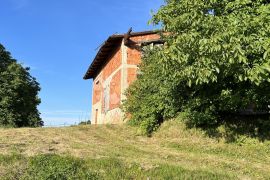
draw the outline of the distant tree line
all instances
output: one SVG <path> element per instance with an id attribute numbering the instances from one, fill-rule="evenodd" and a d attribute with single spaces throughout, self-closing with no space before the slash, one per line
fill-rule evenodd
<path id="1" fill-rule="evenodd" d="M 80 123 L 77 125 L 91 125 L 91 121 L 89 120 L 85 121 L 78 122 Z"/>
<path id="2" fill-rule="evenodd" d="M 11 127 L 36 127 L 43 126 L 43 122 L 40 117 L 40 114 L 37 108 L 41 101 L 38 95 L 39 90 L 40 92 L 40 86 L 36 79 L 30 75 L 30 68 L 26 68 L 19 64 L 16 59 L 12 58 L 11 54 L 6 50 L 2 44 L 0 44 L 0 126 Z"/>
<path id="3" fill-rule="evenodd" d="M 169 33 L 161 34 L 166 43 L 163 47 L 158 47 L 146 49 L 140 69 L 141 73 L 138 78 L 129 88 L 126 94 L 128 98 L 123 107 L 131 119 L 130 123 L 140 126 L 143 131 L 148 134 L 155 130 L 164 120 L 179 116 L 192 126 L 211 126 L 223 121 L 226 116 L 234 116 L 246 110 L 253 112 L 269 112 L 270 98 L 270 2 L 266 0 L 208 0 L 166 0 L 166 4 L 153 16 L 152 23 L 161 24 L 162 30 Z"/>

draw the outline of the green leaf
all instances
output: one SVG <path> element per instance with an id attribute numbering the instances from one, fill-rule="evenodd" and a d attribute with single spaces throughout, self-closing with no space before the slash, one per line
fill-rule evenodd
<path id="1" fill-rule="evenodd" d="M 268 51 L 265 51 L 263 55 L 263 59 L 266 59 L 268 54 Z"/>
<path id="2" fill-rule="evenodd" d="M 220 73 L 220 69 L 216 67 L 216 72 L 219 73 Z"/>

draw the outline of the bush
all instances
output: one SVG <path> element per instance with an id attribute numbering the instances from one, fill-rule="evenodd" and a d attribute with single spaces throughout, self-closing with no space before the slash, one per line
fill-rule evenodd
<path id="1" fill-rule="evenodd" d="M 87 121 L 83 121 L 78 124 L 79 125 L 91 125 L 91 121 L 89 120 Z"/>
<path id="2" fill-rule="evenodd" d="M 144 50 L 144 55 L 143 60 L 139 68 L 140 68 L 141 73 L 136 81 L 130 85 L 126 92 L 127 100 L 123 104 L 123 110 L 128 114 L 130 119 L 129 123 L 133 125 L 137 125 L 141 127 L 141 132 L 148 135 L 153 131 L 157 129 L 164 119 L 173 117 L 179 110 L 179 105 L 182 100 L 181 98 L 176 99 L 175 96 L 182 92 L 175 89 L 170 88 L 173 82 L 165 78 L 164 77 L 162 71 L 158 70 L 160 63 L 158 60 L 160 55 L 156 52 L 162 51 L 162 47 L 155 47 L 151 49 L 147 47 Z"/>
<path id="3" fill-rule="evenodd" d="M 248 0 L 240 1 L 234 0 L 214 1 L 194 0 L 167 0 L 166 5 L 161 7 L 157 14 L 152 19 L 153 24 L 161 24 L 164 31 L 169 33 L 163 34 L 163 38 L 166 42 L 164 46 L 146 50 L 141 67 L 141 74 L 138 79 L 127 91 L 128 98 L 124 105 L 124 109 L 130 116 L 132 121 L 139 125 L 146 133 L 150 133 L 158 127 L 165 119 L 177 116 L 178 112 L 183 112 L 191 126 L 202 126 L 213 125 L 224 120 L 226 116 L 232 116 L 244 112 L 248 109 L 252 113 L 269 111 L 270 97 L 270 13 L 270 2 L 262 0 L 252 1 Z"/>

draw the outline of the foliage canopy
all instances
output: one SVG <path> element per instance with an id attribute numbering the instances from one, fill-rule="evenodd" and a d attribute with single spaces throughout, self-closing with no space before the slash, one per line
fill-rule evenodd
<path id="1" fill-rule="evenodd" d="M 0 126 L 19 127 L 36 127 L 44 125 L 41 119 L 39 111 L 38 111 L 36 106 L 40 104 L 40 100 L 38 97 L 38 93 L 40 90 L 39 84 L 34 77 L 31 76 L 29 72 L 30 68 L 25 68 L 14 59 L 11 56 L 9 52 L 5 50 L 4 46 L 0 44 Z"/>
<path id="2" fill-rule="evenodd" d="M 223 116 L 238 114 L 248 109 L 254 112 L 268 112 L 270 101 L 270 8 L 270 2 L 265 0 L 168 0 L 153 17 L 152 22 L 156 24 L 161 24 L 162 28 L 166 33 L 162 35 L 166 42 L 164 46 L 146 50 L 141 67 L 141 74 L 136 82 L 131 85 L 127 92 L 128 99 L 124 104 L 124 110 L 131 114 L 131 122 L 140 125 L 146 134 L 152 132 L 164 119 L 177 116 L 180 111 L 190 124 L 197 126 L 211 125 L 221 121 Z"/>

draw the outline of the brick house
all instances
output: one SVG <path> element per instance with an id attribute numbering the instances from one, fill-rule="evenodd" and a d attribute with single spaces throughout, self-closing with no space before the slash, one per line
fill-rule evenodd
<path id="1" fill-rule="evenodd" d="M 92 63 L 88 69 L 84 77 L 85 80 L 89 79 L 93 79 L 92 102 L 92 107 L 91 120 L 92 124 L 115 124 L 124 122 L 124 115 L 120 108 L 121 103 L 125 98 L 124 93 L 127 87 L 135 80 L 137 76 L 138 64 L 141 62 L 142 46 L 152 44 L 161 43 L 160 36 L 156 31 L 134 32 L 130 29 L 126 34 L 116 34 L 109 37 L 100 48 Z"/>

